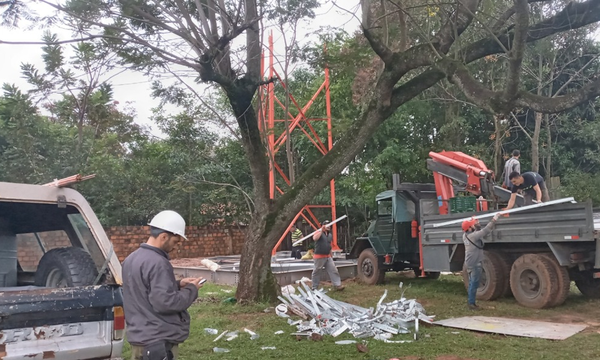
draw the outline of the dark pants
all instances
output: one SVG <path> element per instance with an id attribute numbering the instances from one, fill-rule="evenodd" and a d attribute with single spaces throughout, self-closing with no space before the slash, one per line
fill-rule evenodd
<path id="1" fill-rule="evenodd" d="M 167 353 L 167 359 L 170 360 L 177 360 L 178 356 L 178 345 L 176 344 L 172 344 L 168 343 L 165 345 L 165 349 Z M 140 346 L 133 346 L 132 344 L 131 349 L 131 360 L 143 360 L 144 352 L 144 347 Z"/>
<path id="2" fill-rule="evenodd" d="M 302 255 L 301 256 L 302 247 L 300 246 L 296 246 L 292 247 L 292 254 L 291 256 L 297 259 L 301 259 Z"/>
<path id="3" fill-rule="evenodd" d="M 530 205 L 534 204 L 533 200 L 537 200 L 536 194 L 535 191 L 529 191 L 523 193 L 524 201 L 524 205 Z M 538 184 L 542 193 L 542 202 L 547 202 L 550 200 L 548 190 L 544 181 Z"/>

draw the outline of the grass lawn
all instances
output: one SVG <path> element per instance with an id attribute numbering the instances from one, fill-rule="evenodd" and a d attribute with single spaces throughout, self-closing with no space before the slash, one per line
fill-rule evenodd
<path id="1" fill-rule="evenodd" d="M 282 359 L 328 359 L 378 359 L 403 358 L 407 360 L 428 359 L 442 360 L 483 359 L 600 359 L 600 300 L 591 300 L 582 296 L 574 286 L 565 304 L 556 308 L 545 310 L 528 309 L 520 306 L 511 298 L 479 303 L 483 310 L 476 313 L 466 310 L 466 292 L 459 276 L 449 275 L 436 280 L 415 279 L 406 277 L 402 274 L 387 274 L 385 286 L 367 286 L 348 281 L 346 291 L 329 293 L 336 299 L 367 307 L 375 306 L 384 290 L 388 289 L 387 302 L 400 297 L 399 281 L 403 281 L 405 286 L 411 285 L 404 295 L 408 298 L 416 298 L 425 308 L 428 314 L 436 315 L 436 319 L 474 315 L 507 317 L 568 323 L 588 324 L 588 328 L 566 340 L 560 341 L 500 336 L 433 326 L 421 326 L 421 339 L 413 343 L 389 344 L 368 338 L 369 354 L 359 353 L 354 345 L 335 345 L 334 341 L 353 338 L 348 332 L 336 338 L 325 336 L 321 343 L 308 340 L 297 341 L 295 337 L 288 335 L 297 329 L 272 312 L 268 313 L 263 312 L 269 305 L 257 305 L 246 307 L 221 303 L 222 299 L 233 296 L 221 290 L 234 290 L 228 287 L 208 284 L 201 289 L 198 303 L 190 308 L 192 323 L 190 338 L 180 347 L 180 360 L 207 359 Z M 203 329 L 208 327 L 223 330 L 240 330 L 240 336 L 229 343 L 223 339 L 215 343 L 215 336 L 206 334 Z M 257 340 L 251 341 L 249 335 L 242 332 L 245 327 L 261 335 Z M 216 353 L 212 350 L 215 346 L 229 349 L 230 353 Z M 410 339 L 412 335 L 396 335 L 393 340 Z M 264 346 L 274 346 L 277 350 L 260 350 Z M 273 335 L 278 330 L 286 331 L 284 335 Z M 124 357 L 128 360 L 130 355 L 127 347 Z"/>

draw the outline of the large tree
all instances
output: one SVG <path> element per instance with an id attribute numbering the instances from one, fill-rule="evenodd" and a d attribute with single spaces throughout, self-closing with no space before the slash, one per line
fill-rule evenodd
<path id="1" fill-rule="evenodd" d="M 131 0 L 71 0 L 64 7 L 48 0 L 40 0 L 62 11 L 86 36 L 103 36 L 119 48 L 123 58 L 149 70 L 179 66 L 195 72 L 201 81 L 218 85 L 225 94 L 236 118 L 253 181 L 253 213 L 242 255 L 237 296 L 241 302 L 275 298 L 275 281 L 270 271 L 270 251 L 296 213 L 317 194 L 358 155 L 380 125 L 400 107 L 440 81 L 447 79 L 460 89 L 468 100 L 491 114 L 503 115 L 518 107 L 526 107 L 541 113 L 562 112 L 600 94 L 600 79 L 595 79 L 580 89 L 551 99 L 524 91 L 521 86 L 522 63 L 528 44 L 600 21 L 600 0 L 572 2 L 556 10 L 543 11 L 542 20 L 530 21 L 529 3 L 551 1 L 537 0 L 522 0 L 495 2 L 482 2 L 478 0 L 462 0 L 439 2 L 385 0 L 375 2 L 362 0 L 362 32 L 382 66 L 375 69 L 373 80 L 362 96 L 360 112 L 329 153 L 309 167 L 284 194 L 275 200 L 269 199 L 268 156 L 260 131 L 253 100 L 257 89 L 266 80 L 261 77 L 261 29 L 259 25 L 269 2 L 263 3 L 256 0 L 171 0 L 153 1 Z M 494 54 L 503 54 L 508 57 L 508 68 L 502 79 L 502 86 L 490 89 L 468 70 L 469 64 Z M 402 40 L 396 44 L 390 42 L 391 35 Z M 244 37 L 245 45 L 236 40 Z"/>

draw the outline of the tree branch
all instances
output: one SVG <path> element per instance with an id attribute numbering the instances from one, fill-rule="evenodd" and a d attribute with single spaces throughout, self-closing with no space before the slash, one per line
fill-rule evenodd
<path id="1" fill-rule="evenodd" d="M 515 34 L 510 51 L 509 70 L 507 74 L 507 78 L 504 96 L 505 100 L 509 100 L 516 95 L 519 87 L 521 72 L 521 66 L 524 54 L 528 28 L 529 24 L 529 8 L 526 0 L 515 0 L 516 19 L 514 30 Z"/>
<path id="2" fill-rule="evenodd" d="M 576 29 L 600 21 L 600 1 L 596 0 L 589 0 L 583 3 L 573 2 L 567 4 L 563 10 L 552 17 L 529 27 L 527 34 L 526 42 L 531 43 L 555 34 L 569 30 Z M 469 63 L 482 58 L 486 56 L 502 52 L 502 46 L 496 42 L 493 38 L 489 37 L 473 43 L 458 51 L 465 54 L 465 63 Z M 509 48 L 514 39 L 515 33 L 512 29 L 510 32 L 498 36 L 497 38 L 505 48 Z"/>
<path id="3" fill-rule="evenodd" d="M 507 10 L 499 17 L 491 28 L 495 33 L 499 31 L 514 14 L 515 14 L 516 10 L 516 5 Z M 546 2 L 553 1 L 551 0 L 528 0 L 527 3 L 532 4 L 530 3 Z"/>
<path id="4" fill-rule="evenodd" d="M 246 11 L 245 13 L 246 37 L 247 68 L 246 77 L 256 83 L 260 80 L 262 74 L 260 74 L 261 64 L 261 55 L 260 32 L 258 25 L 259 18 L 257 8 L 256 0 L 245 0 Z M 236 29 L 232 30 L 235 34 Z"/>
<path id="5" fill-rule="evenodd" d="M 549 97 L 535 95 L 524 91 L 520 92 L 515 104 L 516 106 L 527 107 L 535 111 L 542 113 L 554 113 L 563 111 L 576 106 L 600 95 L 600 77 L 598 77 L 580 89 L 576 91 L 563 96 Z"/>

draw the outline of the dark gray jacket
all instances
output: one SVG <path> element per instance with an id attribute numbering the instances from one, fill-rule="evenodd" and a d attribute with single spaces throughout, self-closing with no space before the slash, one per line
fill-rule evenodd
<path id="1" fill-rule="evenodd" d="M 167 253 L 160 249 L 143 243 L 139 249 L 128 256 L 123 263 L 122 271 L 123 277 L 123 292 L 127 339 L 132 345 L 143 346 L 162 340 L 178 344 L 186 340 L 189 336 L 190 318 L 187 310 L 198 296 L 198 289 L 191 283 L 180 289 Z"/>
<path id="2" fill-rule="evenodd" d="M 470 232 L 465 232 L 463 235 L 463 242 L 465 246 L 465 263 L 468 269 L 476 266 L 483 261 L 483 249 L 484 245 L 483 238 L 487 236 L 493 229 L 495 225 L 495 221 L 491 220 L 486 227 L 478 231 Z"/>
<path id="3" fill-rule="evenodd" d="M 323 255 L 328 255 L 331 253 L 332 247 L 331 242 L 332 244 L 333 237 L 331 231 L 326 234 L 322 232 L 320 237 L 315 243 L 315 245 L 314 254 Z"/>

